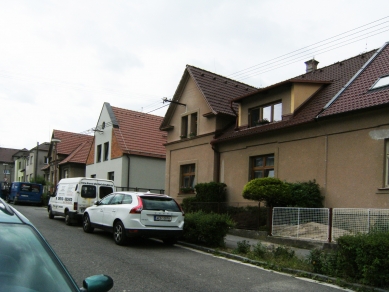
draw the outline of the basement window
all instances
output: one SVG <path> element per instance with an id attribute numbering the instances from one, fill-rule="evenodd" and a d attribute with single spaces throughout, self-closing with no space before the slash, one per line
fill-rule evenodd
<path id="1" fill-rule="evenodd" d="M 387 86 L 389 86 L 389 75 L 381 77 L 373 84 L 373 86 L 369 89 L 375 89 Z"/>

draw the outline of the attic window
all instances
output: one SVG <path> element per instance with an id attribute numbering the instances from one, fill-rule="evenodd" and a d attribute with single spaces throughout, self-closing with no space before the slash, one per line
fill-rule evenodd
<path id="1" fill-rule="evenodd" d="M 373 84 L 373 86 L 369 89 L 376 89 L 382 87 L 388 86 L 389 84 L 389 75 L 381 77 Z"/>

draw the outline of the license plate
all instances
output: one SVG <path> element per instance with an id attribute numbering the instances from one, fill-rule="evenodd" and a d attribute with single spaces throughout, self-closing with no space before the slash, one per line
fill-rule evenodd
<path id="1" fill-rule="evenodd" d="M 172 217 L 170 216 L 163 216 L 155 215 L 154 217 L 154 221 L 171 221 L 172 219 Z"/>

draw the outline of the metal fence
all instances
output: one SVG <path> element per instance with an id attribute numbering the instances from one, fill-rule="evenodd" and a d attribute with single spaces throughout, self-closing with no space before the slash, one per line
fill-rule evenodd
<path id="1" fill-rule="evenodd" d="M 273 236 L 288 237 L 324 241 L 335 241 L 340 236 L 349 234 L 368 233 L 374 231 L 389 231 L 389 209 L 333 208 L 285 208 L 277 207 L 273 209 L 272 220 L 272 225 L 271 232 Z"/>
<path id="2" fill-rule="evenodd" d="M 155 193 L 164 194 L 165 190 L 161 189 L 142 188 L 134 187 L 116 187 L 116 190 L 119 191 L 126 191 L 143 192 L 148 192 Z"/>

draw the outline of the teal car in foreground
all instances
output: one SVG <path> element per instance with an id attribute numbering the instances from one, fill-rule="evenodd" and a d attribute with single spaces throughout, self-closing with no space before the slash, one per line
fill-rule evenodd
<path id="1" fill-rule="evenodd" d="M 74 291 L 102 292 L 109 291 L 113 286 L 113 282 L 112 278 L 106 275 L 97 275 L 86 278 L 83 282 L 83 287 L 79 288 L 59 258 L 41 234 L 28 219 L 15 209 L 9 205 L 2 199 L 0 199 L 0 291 L 31 292 Z"/>

